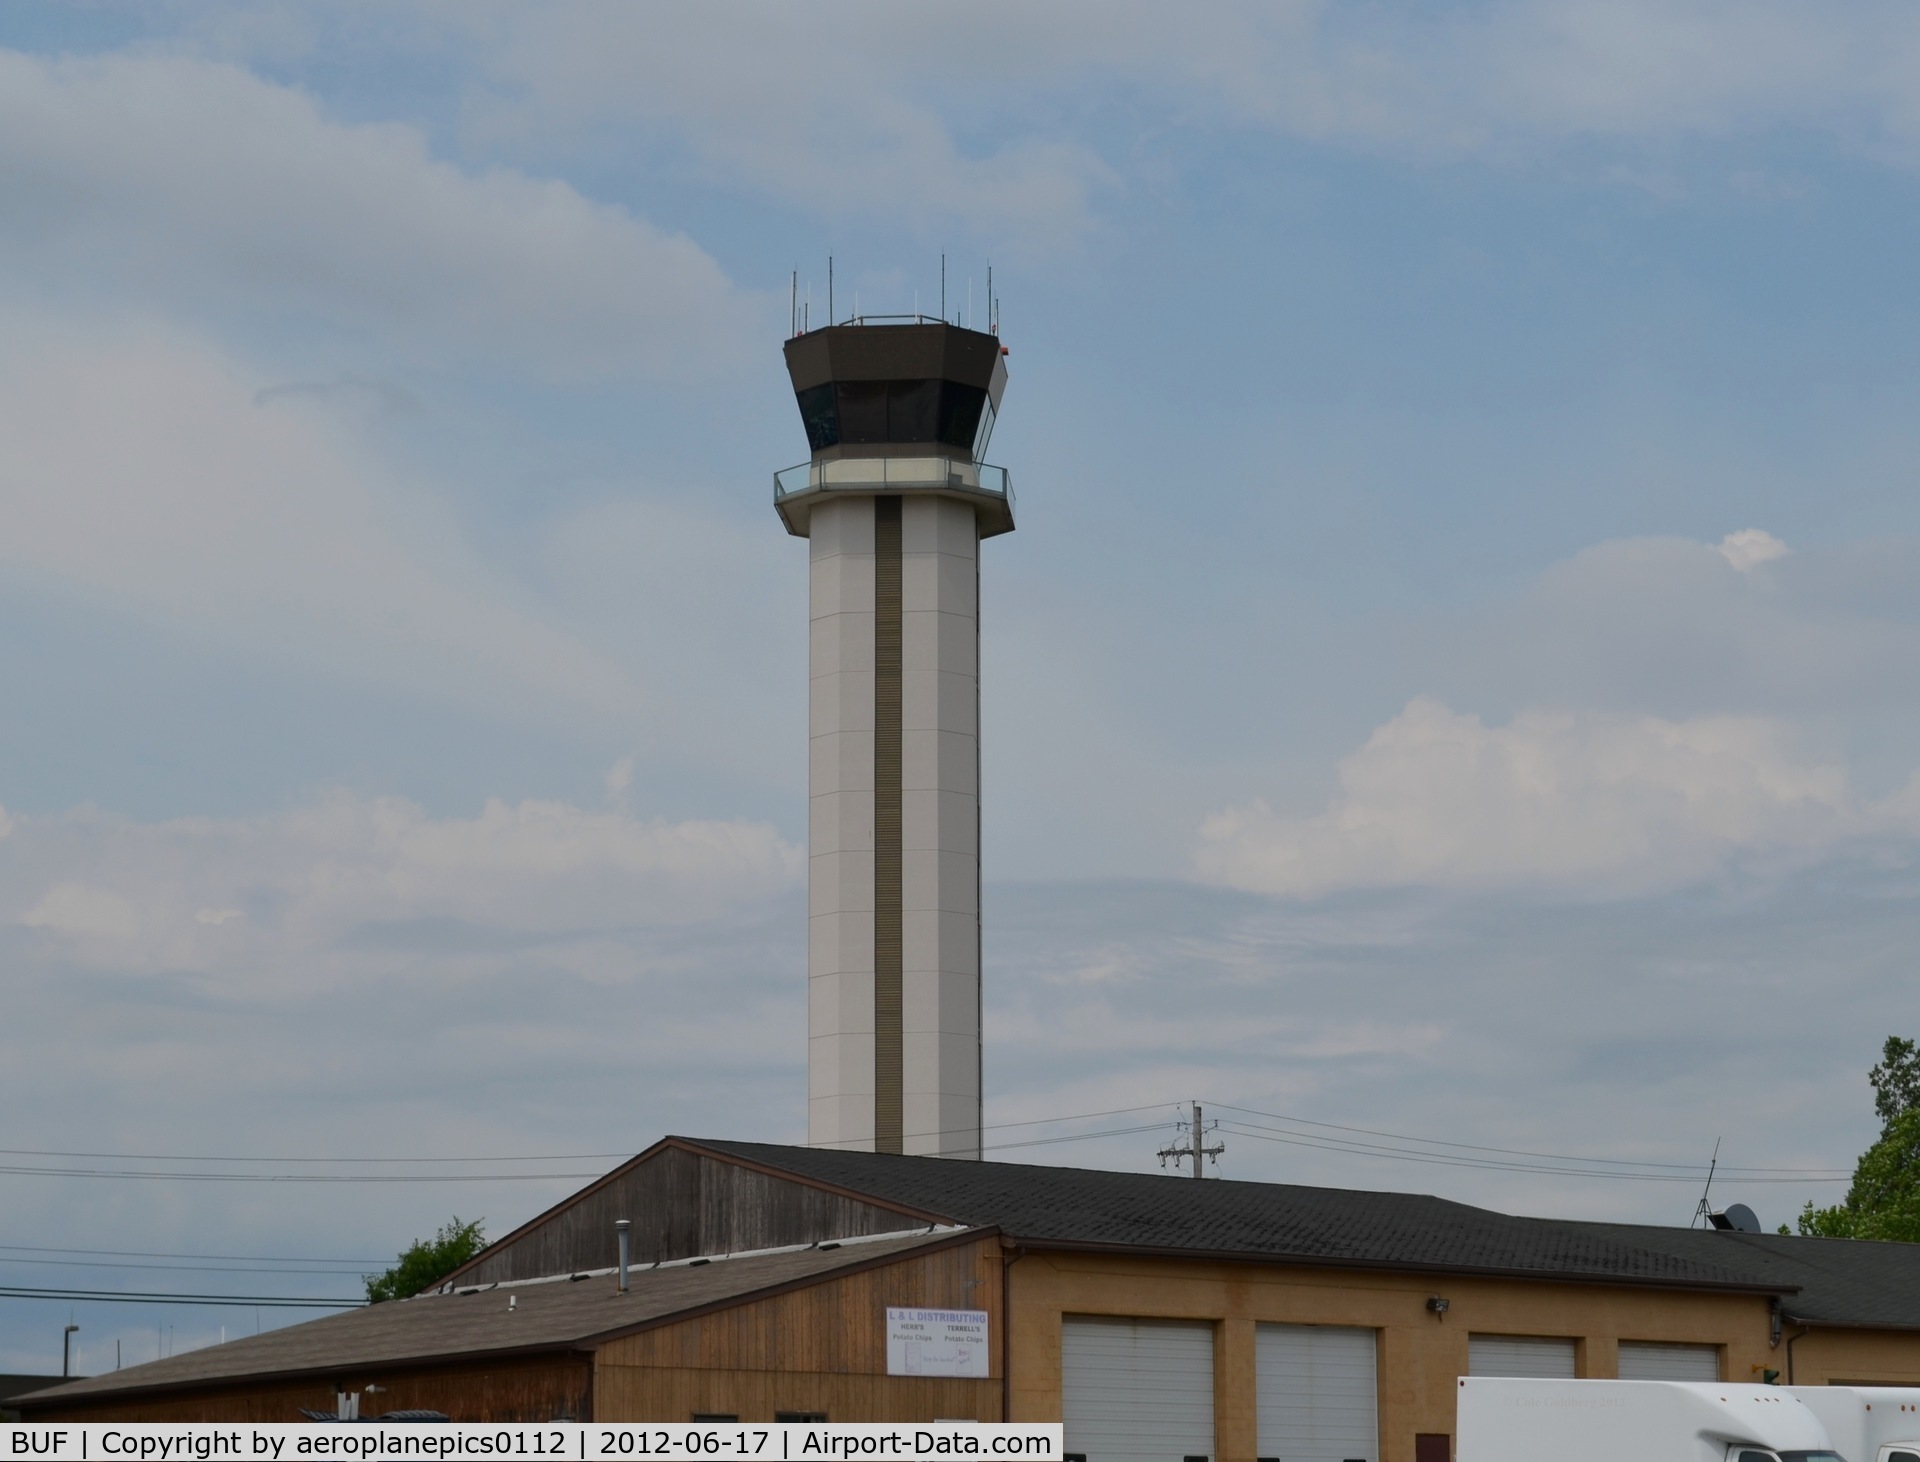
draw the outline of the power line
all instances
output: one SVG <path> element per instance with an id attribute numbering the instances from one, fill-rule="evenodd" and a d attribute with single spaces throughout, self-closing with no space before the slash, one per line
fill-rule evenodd
<path id="1" fill-rule="evenodd" d="M 1160 1122 L 1125 1128 L 1000 1144 L 984 1147 L 982 1151 L 999 1151 L 1045 1145 L 1049 1145 L 1121 1135 L 1130 1135 L 1162 1129 L 1167 1123 Z"/>
<path id="2" fill-rule="evenodd" d="M 382 1184 L 586 1180 L 604 1176 L 604 1172 L 436 1174 L 287 1174 L 181 1172 L 13 1166 L 0 1166 L 0 1176 L 23 1176 L 207 1182 L 306 1184 L 364 1183 Z"/>
<path id="3" fill-rule="evenodd" d="M 192 1264 L 160 1264 L 120 1260 L 67 1260 L 0 1255 L 0 1265 L 26 1265 L 85 1268 L 114 1270 L 129 1269 L 161 1271 L 231 1274 L 300 1274 L 350 1278 L 356 1271 L 337 1268 L 275 1267 L 271 1268 L 196 1265 Z M 391 1261 L 371 1261 L 376 1265 Z"/>
<path id="4" fill-rule="evenodd" d="M 1701 1171 L 1653 1172 L 1530 1163 L 1419 1152 L 1258 1126 L 1254 1124 L 1234 1123 L 1226 1130 L 1260 1140 L 1361 1157 L 1380 1157 L 1426 1164 L 1469 1169 L 1618 1180 L 1690 1183 L 1698 1181 Z M 1793 1177 L 1749 1177 L 1744 1181 L 1762 1183 L 1789 1183 L 1832 1182 L 1846 1180 L 1847 1173 L 1816 1176 L 1808 1173 Z"/>
<path id="5" fill-rule="evenodd" d="M 1593 1157 L 1510 1149 L 1412 1136 L 1377 1130 L 1315 1121 L 1286 1114 L 1279 1114 L 1222 1103 L 1213 1103 L 1219 1107 L 1296 1125 L 1386 1138 L 1395 1141 L 1520 1157 L 1530 1157 L 1562 1162 L 1676 1170 L 1698 1178 L 1702 1170 L 1699 1165 Z M 1811 1178 L 1851 1176 L 1849 1172 L 1829 1169 L 1801 1169 L 1774 1167 L 1723 1167 L 1721 1172 L 1772 1173 Z"/>
<path id="6" fill-rule="evenodd" d="M 345 1309 L 365 1307 L 365 1300 L 331 1300 L 307 1297 L 210 1295 L 0 1286 L 0 1297 L 100 1302 L 150 1303 L 228 1306 L 232 1307 Z"/>
<path id="7" fill-rule="evenodd" d="M 353 1164 L 579 1161 L 631 1158 L 632 1152 L 542 1154 L 506 1156 L 323 1157 L 299 1156 L 236 1156 L 169 1154 L 135 1154 L 131 1153 L 0 1148 L 0 1156 L 51 1157 L 141 1161 L 174 1161 L 342 1165 Z"/>
<path id="8" fill-rule="evenodd" d="M 147 1162 L 280 1163 L 295 1165 L 370 1165 L 541 1162 L 626 1160 L 636 1155 L 630 1151 L 482 1156 L 339 1157 L 129 1153 L 122 1152 L 0 1148 L 0 1157 L 45 1157 Z M 1099 1118 L 1157 1109 L 1165 1102 L 1133 1107 L 985 1125 L 977 1130 L 994 1131 Z M 975 1128 L 904 1134 L 909 1138 L 927 1138 Z M 520 1176 L 577 1176 L 573 1174 Z M 0 1173 L 14 1170 L 0 1166 Z"/>
<path id="9" fill-rule="evenodd" d="M 125 1251 L 84 1248 L 12 1245 L 0 1244 L 0 1252 L 75 1254 L 137 1258 L 201 1259 L 265 1263 L 305 1263 L 356 1266 L 388 1262 L 383 1259 L 340 1258 L 325 1258 L 309 1256 L 239 1256 L 220 1254 L 179 1253 L 156 1251 Z"/>

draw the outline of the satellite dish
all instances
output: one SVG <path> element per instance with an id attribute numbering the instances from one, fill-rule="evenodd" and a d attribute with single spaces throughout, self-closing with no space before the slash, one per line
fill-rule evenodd
<path id="1" fill-rule="evenodd" d="M 1727 1227 L 1733 1231 L 1758 1234 L 1763 1232 L 1762 1226 L 1754 1212 L 1747 1205 L 1736 1203 L 1725 1208 L 1723 1216 L 1727 1221 Z"/>

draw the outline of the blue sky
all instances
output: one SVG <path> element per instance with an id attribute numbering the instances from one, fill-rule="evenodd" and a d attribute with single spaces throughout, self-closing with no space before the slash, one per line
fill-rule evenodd
<path id="1" fill-rule="evenodd" d="M 1685 1222 L 1715 1140 L 1736 1172 L 1723 1191 L 1782 1221 L 1875 1135 L 1865 1072 L 1886 1034 L 1920 1028 L 1910 973 L 1920 832 L 1920 496 L 1915 496 L 1920 25 L 1902 6 L 1546 1 L 1433 7 L 1144 6 L 10 5 L 0 19 L 0 830 L 0 1102 L 11 1165 L 163 1172 L 150 1180 L 1 1173 L 0 1285 L 344 1294 L 344 1280 L 98 1267 L 93 1252 L 377 1259 L 456 1212 L 512 1226 L 602 1161 L 482 1163 L 483 1158 L 632 1152 L 668 1130 L 792 1141 L 802 1134 L 805 558 L 770 511 L 769 474 L 805 453 L 779 360 L 791 270 L 823 319 L 829 254 L 841 309 L 901 310 L 998 288 L 1013 380 L 991 454 L 1015 475 L 1021 528 L 984 555 L 988 1116 L 1011 1158 L 1150 1168 L 1178 1103 L 1201 1098 L 1229 1118 L 1227 1176 L 1431 1191 L 1519 1211 Z M 252 1313 L 80 1304 L 82 1369 L 217 1337 Z M 64 1303 L 0 1303 L 0 1371 L 55 1364 Z M 403 1177 L 379 1184 L 185 1180 L 185 1172 Z"/>

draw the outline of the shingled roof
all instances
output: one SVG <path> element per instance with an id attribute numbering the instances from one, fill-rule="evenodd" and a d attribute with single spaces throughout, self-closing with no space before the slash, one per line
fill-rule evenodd
<path id="1" fill-rule="evenodd" d="M 1795 1290 L 1801 1281 L 1752 1260 L 1746 1249 L 1733 1245 L 1673 1246 L 1636 1241 L 1633 1228 L 1515 1217 L 1426 1195 L 1336 1189 L 1055 1167 L 834 1151 L 755 1143 L 669 1139 L 676 1143 L 840 1189 L 940 1222 L 997 1227 L 1012 1241 L 1048 1246 L 1171 1253 L 1354 1267 L 1779 1293 Z"/>
<path id="2" fill-rule="evenodd" d="M 903 1256 L 914 1250 L 956 1241 L 956 1235 L 918 1235 L 634 1271 L 624 1295 L 611 1274 L 599 1273 L 581 1279 L 485 1286 L 374 1305 L 11 1398 L 9 1405 L 20 1407 L 266 1378 L 278 1379 L 392 1365 L 591 1348 L 602 1341 L 719 1305 L 728 1305 Z"/>
<path id="3" fill-rule="evenodd" d="M 1920 1244 L 1867 1241 L 1614 1224 L 1570 1223 L 1564 1226 L 1587 1230 L 1617 1241 L 1682 1257 L 1718 1260 L 1736 1253 L 1740 1265 L 1770 1280 L 1783 1297 L 1783 1312 L 1788 1320 L 1808 1325 L 1859 1328 L 1920 1329 Z"/>

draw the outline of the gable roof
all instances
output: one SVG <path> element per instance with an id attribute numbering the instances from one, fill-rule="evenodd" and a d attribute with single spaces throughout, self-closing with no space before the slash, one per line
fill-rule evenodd
<path id="1" fill-rule="evenodd" d="M 814 1149 L 767 1144 L 670 1138 L 667 1142 L 761 1167 L 941 1222 L 998 1228 L 1014 1243 L 1351 1267 L 1773 1293 L 1792 1292 L 1800 1280 L 1752 1262 L 1746 1250 L 1733 1246 L 1670 1246 L 1637 1241 L 1631 1228 L 1511 1216 L 1430 1196 L 1119 1172 Z"/>
<path id="2" fill-rule="evenodd" d="M 556 1351 L 588 1350 L 610 1338 L 899 1259 L 917 1251 L 981 1238 L 981 1234 L 909 1236 L 631 1272 L 629 1292 L 622 1294 L 612 1274 L 467 1289 L 378 1304 L 11 1398 L 8 1405 L 23 1409 L 97 1397 L 263 1379 Z"/>

